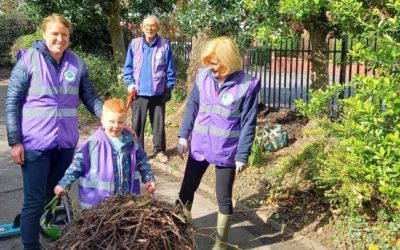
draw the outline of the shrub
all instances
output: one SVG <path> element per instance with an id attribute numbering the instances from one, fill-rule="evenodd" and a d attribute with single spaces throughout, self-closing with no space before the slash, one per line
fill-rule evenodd
<path id="1" fill-rule="evenodd" d="M 383 225 L 395 225 L 398 220 L 397 212 L 400 207 L 400 160 L 400 132 L 400 88 L 398 84 L 400 75 L 392 73 L 388 76 L 382 76 L 378 78 L 366 77 L 356 77 L 352 84 L 356 91 L 356 95 L 341 101 L 341 112 L 338 121 L 332 122 L 327 119 L 319 121 L 318 136 L 324 140 L 322 147 L 307 157 L 307 161 L 303 160 L 290 165 L 305 166 L 312 175 L 302 177 L 306 180 L 311 181 L 317 189 L 330 201 L 331 207 L 341 211 L 343 217 L 348 217 L 358 221 L 365 221 L 363 226 L 356 223 L 345 225 L 352 240 L 357 233 L 358 237 L 353 243 L 359 248 L 378 241 L 380 246 L 388 246 L 392 244 L 399 244 L 395 240 L 400 229 L 393 226 L 388 227 Z M 309 105 L 305 109 L 313 111 L 305 114 L 315 114 L 328 95 L 329 90 L 313 94 Z M 369 232 L 364 231 L 367 223 Z M 292 167 L 294 172 L 299 170 Z M 317 165 L 310 163 L 317 161 Z"/>
<path id="2" fill-rule="evenodd" d="M 346 86 L 339 84 L 333 84 L 328 87 L 326 91 L 318 90 L 310 90 L 310 95 L 311 97 L 308 104 L 303 99 L 299 99 L 295 100 L 295 104 L 299 111 L 299 114 L 305 117 L 314 118 L 326 116 L 330 116 L 330 108 L 332 101 L 338 96 L 340 92 L 344 90 Z"/>
<path id="3" fill-rule="evenodd" d="M 177 103 L 182 103 L 186 98 L 186 93 L 187 95 L 186 89 L 186 85 L 187 73 L 186 73 L 189 63 L 189 61 L 178 57 L 175 57 L 176 79 L 177 80 L 176 85 L 172 93 L 172 100 Z"/>
<path id="4" fill-rule="evenodd" d="M 35 40 L 39 40 L 42 39 L 42 35 L 40 30 L 28 35 L 20 36 L 20 37 L 16 39 L 11 48 L 9 53 L 10 57 L 12 57 L 13 62 L 15 62 L 17 53 L 19 49 L 24 48 L 29 48 Z"/>
<path id="5" fill-rule="evenodd" d="M 127 91 L 125 85 L 121 82 L 121 78 L 119 76 L 120 69 L 116 67 L 110 55 L 94 54 L 87 53 L 79 51 L 76 51 L 76 53 L 86 64 L 88 68 L 90 78 L 95 88 L 100 96 L 103 100 L 107 97 L 111 97 L 120 98 L 126 101 L 127 97 Z M 85 120 L 89 120 L 93 117 L 85 107 L 81 103 L 79 110 L 79 114 L 81 119 Z"/>
<path id="6" fill-rule="evenodd" d="M 8 55 L 9 50 L 15 40 L 19 37 L 33 30 L 33 26 L 27 18 L 22 14 L 15 11 L 15 12 L 7 14 L 0 14 L 0 38 L 1 36 L 0 43 L 0 65 L 10 65 L 12 62 L 12 57 Z"/>
<path id="7" fill-rule="evenodd" d="M 253 144 L 252 143 L 251 153 L 249 157 L 248 162 L 250 167 L 258 167 L 262 166 L 265 162 L 268 156 L 268 152 L 265 149 L 264 141 L 262 137 L 261 136 L 261 130 L 257 128 L 256 133 L 256 135 Z"/>

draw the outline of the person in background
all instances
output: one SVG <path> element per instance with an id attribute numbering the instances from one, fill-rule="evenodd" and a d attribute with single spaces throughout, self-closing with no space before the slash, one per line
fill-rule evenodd
<path id="1" fill-rule="evenodd" d="M 11 147 L 11 155 L 14 163 L 21 165 L 23 180 L 24 199 L 21 218 L 21 232 L 24 249 L 40 249 L 39 238 L 39 221 L 45 205 L 54 195 L 52 191 L 72 161 L 74 152 L 78 142 L 78 108 L 80 99 L 92 114 L 100 118 L 103 103 L 92 86 L 85 63 L 68 48 L 72 30 L 70 22 L 61 15 L 53 14 L 44 19 L 41 28 L 43 40 L 35 41 L 29 49 L 20 50 L 17 56 L 18 60 L 12 71 L 6 99 L 5 111 L 8 142 Z"/>
<path id="2" fill-rule="evenodd" d="M 124 129 L 126 125 L 127 111 L 124 102 L 119 99 L 111 99 L 104 102 L 101 120 L 102 126 L 95 131 L 79 148 L 75 155 L 72 163 L 59 183 L 54 189 L 55 195 L 62 195 L 70 188 L 71 184 L 79 178 L 79 195 L 80 203 L 83 208 L 89 208 L 98 204 L 106 198 L 120 192 L 129 192 L 135 194 L 140 194 L 139 177 L 141 176 L 142 182 L 146 184 L 146 188 L 149 193 L 155 192 L 155 178 L 148 162 L 147 157 L 141 146 L 130 132 Z"/>
<path id="3" fill-rule="evenodd" d="M 161 24 L 156 16 L 148 16 L 143 20 L 142 27 L 143 35 L 132 40 L 128 47 L 127 54 L 123 70 L 123 76 L 129 92 L 137 91 L 137 98 L 133 103 L 132 108 L 133 112 L 132 117 L 132 126 L 139 138 L 140 143 L 144 148 L 144 134 L 146 121 L 147 111 L 149 111 L 149 117 L 153 132 L 153 152 L 158 160 L 163 163 L 167 162 L 168 158 L 165 153 L 166 147 L 165 122 L 165 103 L 171 99 L 171 93 L 176 81 L 176 75 L 173 56 L 170 43 L 167 39 L 161 38 L 157 33 Z"/>
<path id="4" fill-rule="evenodd" d="M 255 133 L 257 113 L 258 95 L 260 88 L 260 81 L 244 72 L 242 68 L 242 63 L 238 47 L 229 37 L 220 37 L 208 42 L 201 56 L 202 63 L 208 67 L 200 69 L 196 77 L 194 86 L 188 101 L 182 123 L 179 132 L 179 142 L 177 146 L 178 152 L 182 157 L 187 150 L 190 143 L 190 150 L 182 183 L 179 194 L 179 203 L 185 206 L 186 211 L 191 209 L 195 193 L 199 186 L 203 175 L 210 164 L 216 164 L 216 193 L 219 209 L 218 216 L 216 241 L 213 249 L 226 249 L 233 211 L 232 202 L 232 191 L 235 175 L 246 167 Z"/>

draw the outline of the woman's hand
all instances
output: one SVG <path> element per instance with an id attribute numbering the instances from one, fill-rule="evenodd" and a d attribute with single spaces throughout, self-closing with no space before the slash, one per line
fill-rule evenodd
<path id="1" fill-rule="evenodd" d="M 25 160 L 24 157 L 24 148 L 23 144 L 19 143 L 14 145 L 11 148 L 11 156 L 14 162 L 14 163 L 18 164 L 23 165 Z"/>
<path id="2" fill-rule="evenodd" d="M 237 161 L 235 162 L 236 170 L 236 174 L 237 174 L 243 170 L 247 167 L 247 164 L 242 162 Z"/>
<path id="3" fill-rule="evenodd" d="M 68 191 L 66 190 L 59 185 L 57 185 L 54 189 L 55 196 L 56 194 L 59 198 L 60 197 L 66 193 Z"/>
<path id="4" fill-rule="evenodd" d="M 183 158 L 184 154 L 186 154 L 188 149 L 188 143 L 187 139 L 183 138 L 179 138 L 179 141 L 177 145 L 177 150 L 180 157 Z"/>

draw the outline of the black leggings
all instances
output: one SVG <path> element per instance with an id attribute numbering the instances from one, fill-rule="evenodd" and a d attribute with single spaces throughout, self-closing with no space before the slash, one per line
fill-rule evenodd
<path id="1" fill-rule="evenodd" d="M 189 154 L 188 160 L 186 166 L 184 177 L 179 194 L 179 197 L 183 204 L 193 204 L 194 195 L 200 184 L 202 178 L 207 168 L 210 164 L 207 160 L 199 161 L 193 159 Z M 232 191 L 235 175 L 235 167 L 226 167 L 216 166 L 216 192 L 217 200 L 219 208 L 219 212 L 223 214 L 233 214 L 232 197 Z"/>

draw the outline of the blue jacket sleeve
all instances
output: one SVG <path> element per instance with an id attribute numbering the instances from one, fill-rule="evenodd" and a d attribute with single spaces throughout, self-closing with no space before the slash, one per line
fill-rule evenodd
<path id="1" fill-rule="evenodd" d="M 244 102 L 241 115 L 241 134 L 239 138 L 238 148 L 237 149 L 237 153 L 235 157 L 235 161 L 246 163 L 250 154 L 253 141 L 255 134 L 257 115 L 257 108 L 259 96 L 258 94 L 260 89 L 260 81 L 257 79 L 254 80 L 258 82 L 253 89 L 251 89 Z"/>
<path id="2" fill-rule="evenodd" d="M 128 86 L 135 83 L 133 75 L 133 55 L 132 46 L 129 45 L 128 48 L 126 55 L 125 61 L 123 69 L 123 78 L 126 85 Z"/>
<path id="3" fill-rule="evenodd" d="M 170 42 L 169 41 L 168 46 L 166 53 L 166 62 L 167 66 L 166 79 L 166 87 L 169 89 L 175 88 L 174 87 L 176 83 L 176 72 L 175 68 L 174 59 L 172 51 Z"/>
<path id="4" fill-rule="evenodd" d="M 69 167 L 66 171 L 63 178 L 59 181 L 59 185 L 65 189 L 69 190 L 73 182 L 74 182 L 82 175 L 83 169 L 83 160 L 82 147 L 79 147 L 76 153 L 75 153 L 73 161 Z"/>
<path id="5" fill-rule="evenodd" d="M 6 97 L 5 108 L 6 127 L 7 131 L 7 135 L 9 146 L 16 145 L 14 144 L 22 143 L 21 113 L 22 107 L 22 103 L 27 94 L 29 87 L 28 74 L 23 60 L 19 60 L 16 64 L 12 71 L 8 88 Z"/>
<path id="6" fill-rule="evenodd" d="M 142 182 L 145 183 L 150 182 L 154 182 L 155 180 L 153 173 L 153 172 L 150 167 L 150 164 L 148 163 L 148 159 L 146 154 L 142 148 L 141 145 L 137 144 L 138 148 L 136 151 L 136 156 L 137 168 L 141 175 Z"/>
<path id="7" fill-rule="evenodd" d="M 103 101 L 100 98 L 92 84 L 90 80 L 86 64 L 82 63 L 82 74 L 80 83 L 79 88 L 79 96 L 83 103 L 92 114 L 99 118 L 101 117 L 103 105 Z"/>
<path id="8" fill-rule="evenodd" d="M 194 122 L 197 116 L 199 108 L 199 91 L 197 85 L 194 85 L 190 96 L 186 105 L 186 108 L 184 116 L 178 135 L 178 137 L 188 139 L 191 134 L 194 124 Z"/>

